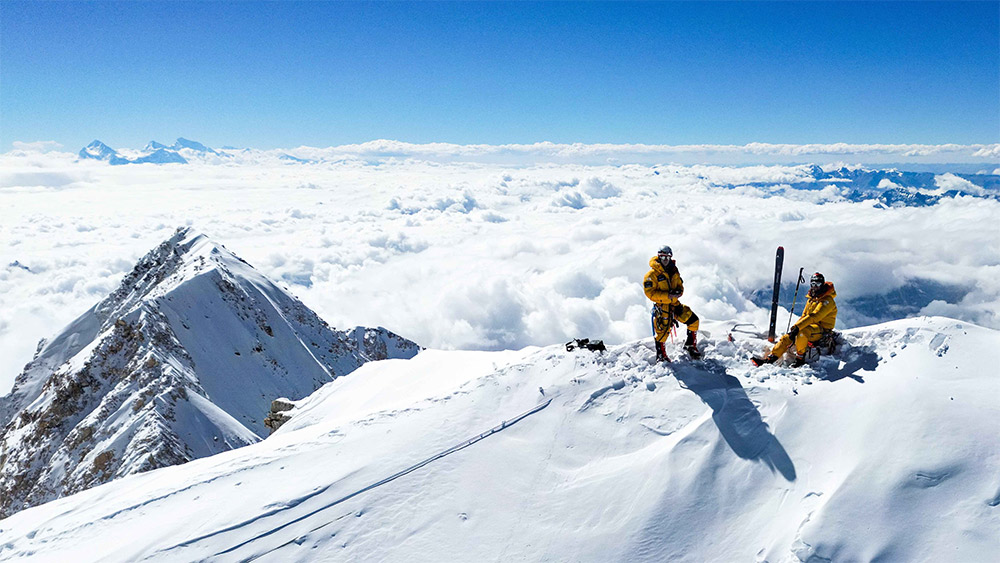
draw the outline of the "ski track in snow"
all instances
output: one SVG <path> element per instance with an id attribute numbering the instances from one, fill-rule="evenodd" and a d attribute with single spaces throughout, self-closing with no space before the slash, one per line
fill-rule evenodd
<path id="1" fill-rule="evenodd" d="M 531 409 L 508 420 L 503 421 L 498 425 L 452 447 L 370 485 L 362 488 L 290 520 L 285 520 L 280 524 L 227 549 L 214 554 L 213 558 L 229 554 L 241 548 L 279 532 L 288 527 L 317 515 L 359 495 L 402 477 L 446 456 L 466 448 L 490 436 L 511 426 L 548 406 L 553 399 L 548 399 Z M 162 550 L 157 553 L 166 553 L 174 549 L 186 547 L 230 532 L 237 531 L 277 515 L 282 514 L 326 493 L 334 484 L 305 496 L 295 499 L 272 511 L 261 514 L 253 518 L 218 531 L 185 541 L 172 547 Z M 312 533 L 330 523 L 329 522 L 308 531 Z M 270 551 L 284 546 L 295 540 L 291 540 Z M 260 555 L 250 558 L 255 559 Z"/>

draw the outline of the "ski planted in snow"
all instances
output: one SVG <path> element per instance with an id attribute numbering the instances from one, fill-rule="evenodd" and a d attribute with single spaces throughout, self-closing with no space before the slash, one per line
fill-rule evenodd
<path id="1" fill-rule="evenodd" d="M 784 250 L 782 246 L 778 246 L 776 254 L 773 293 L 771 308 L 771 313 L 768 334 L 768 342 L 775 342 L 776 325 L 778 308 L 780 289 L 781 276 L 784 256 Z"/>

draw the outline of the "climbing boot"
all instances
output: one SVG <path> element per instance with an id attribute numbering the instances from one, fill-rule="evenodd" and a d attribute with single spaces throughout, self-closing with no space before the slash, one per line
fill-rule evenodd
<path id="1" fill-rule="evenodd" d="M 656 354 L 656 362 L 668 362 L 670 361 L 665 351 L 665 347 L 663 342 L 655 342 Z"/>
<path id="2" fill-rule="evenodd" d="M 697 332 L 689 330 L 687 333 L 687 337 L 684 345 L 684 349 L 692 359 L 699 359 L 702 355 L 697 348 Z"/>
<path id="3" fill-rule="evenodd" d="M 760 366 L 766 364 L 773 364 L 778 360 L 778 356 L 771 354 L 765 357 L 758 357 L 756 356 L 751 358 L 751 362 L 756 366 Z"/>

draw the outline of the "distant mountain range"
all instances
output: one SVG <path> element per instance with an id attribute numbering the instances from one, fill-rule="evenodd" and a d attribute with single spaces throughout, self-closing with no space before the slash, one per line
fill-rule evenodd
<path id="1" fill-rule="evenodd" d="M 79 151 L 78 156 L 82 159 L 91 159 L 105 161 L 113 165 L 150 163 L 157 164 L 163 164 L 176 163 L 181 164 L 188 163 L 191 156 L 220 155 L 217 151 L 199 142 L 182 138 L 178 138 L 173 145 L 168 146 L 154 140 L 149 142 L 142 150 L 130 157 L 124 156 L 117 151 L 99 140 L 95 140 Z M 184 153 L 188 153 L 188 158 L 185 158 Z"/>
<path id="2" fill-rule="evenodd" d="M 936 205 L 941 199 L 967 196 L 994 199 L 1000 198 L 1000 173 L 969 172 L 970 165 L 956 165 L 946 168 L 947 172 L 923 170 L 915 171 L 895 167 L 831 166 L 801 164 L 788 167 L 786 176 L 780 179 L 742 184 L 729 184 L 716 186 L 725 189 L 750 187 L 759 189 L 764 197 L 775 195 L 788 195 L 794 192 L 824 192 L 815 196 L 819 203 L 838 200 L 873 201 L 875 205 L 887 207 L 916 207 Z M 151 140 L 142 150 L 115 150 L 97 139 L 78 153 L 81 159 L 101 160 L 113 165 L 151 163 L 155 164 L 190 163 L 266 163 L 288 165 L 324 164 L 329 165 L 356 164 L 382 164 L 388 160 L 422 158 L 418 153 L 393 152 L 376 143 L 328 149 L 311 149 L 304 147 L 297 150 L 299 157 L 280 150 L 239 149 L 228 147 L 216 150 L 196 141 L 179 138 L 170 146 Z M 652 174 L 670 171 L 673 166 L 654 165 Z M 914 165 L 915 170 L 928 166 Z M 349 149 L 357 152 L 336 152 Z"/>
<path id="3" fill-rule="evenodd" d="M 1000 174 L 937 174 L 929 172 L 912 172 L 893 169 L 874 169 L 854 167 L 842 167 L 831 170 L 813 165 L 802 167 L 808 175 L 801 180 L 786 184 L 779 182 L 758 182 L 749 185 L 773 192 L 784 193 L 791 191 L 814 191 L 834 187 L 844 199 L 855 202 L 874 200 L 880 205 L 888 207 L 918 207 L 934 205 L 944 198 L 967 196 L 1000 199 Z"/>
<path id="4" fill-rule="evenodd" d="M 0 398 L 0 518 L 26 508 L 127 475 L 182 463 L 256 442 L 269 434 L 264 422 L 274 398 L 299 399 L 372 360 L 413 357 L 419 346 L 382 328 L 332 329 L 315 313 L 223 247 L 188 229 L 182 229 L 140 260 L 115 291 L 52 338 L 41 342 L 33 359 L 24 367 L 9 395 Z"/>
<path id="5" fill-rule="evenodd" d="M 154 164 L 171 164 L 240 162 L 262 160 L 269 160 L 280 163 L 303 164 L 315 163 L 320 161 L 307 158 L 296 157 L 280 151 L 262 151 L 254 149 L 243 149 L 227 146 L 220 149 L 214 149 L 202 143 L 180 137 L 171 146 L 152 140 L 141 149 L 115 149 L 96 139 L 77 153 L 80 159 L 105 161 L 112 165 L 139 164 L 149 163 Z"/>

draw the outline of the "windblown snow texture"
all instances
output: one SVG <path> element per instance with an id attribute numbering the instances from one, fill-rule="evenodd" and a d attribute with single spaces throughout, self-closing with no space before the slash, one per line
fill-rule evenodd
<path id="1" fill-rule="evenodd" d="M 289 421 L 269 439 L 241 449 L 119 481 L 19 513 L 0 523 L 0 559 L 63 562 L 81 557 L 114 561 L 723 561 L 992 561 L 1000 550 L 1000 452 L 988 446 L 1000 442 L 997 405 L 1000 332 L 948 319 L 923 317 L 845 331 L 845 342 L 837 353 L 799 371 L 777 365 L 753 369 L 747 359 L 767 343 L 740 333 L 727 340 L 728 323 L 703 321 L 705 360 L 656 364 L 648 340 L 610 347 L 607 352 L 567 351 L 561 346 L 510 352 L 423 352 L 411 360 L 370 363 L 297 402 Z"/>
<path id="2" fill-rule="evenodd" d="M 130 474 L 182 463 L 256 442 L 269 433 L 262 423 L 272 400 L 279 397 L 302 398 L 334 378 L 345 375 L 369 360 L 412 357 L 419 347 L 386 330 L 358 328 L 345 332 L 333 330 L 310 310 L 255 271 L 252 267 L 205 237 L 184 228 L 144 257 L 111 295 L 79 317 L 54 338 L 41 342 L 34 358 L 17 378 L 12 394 L 0 399 L 0 516 Z"/>

